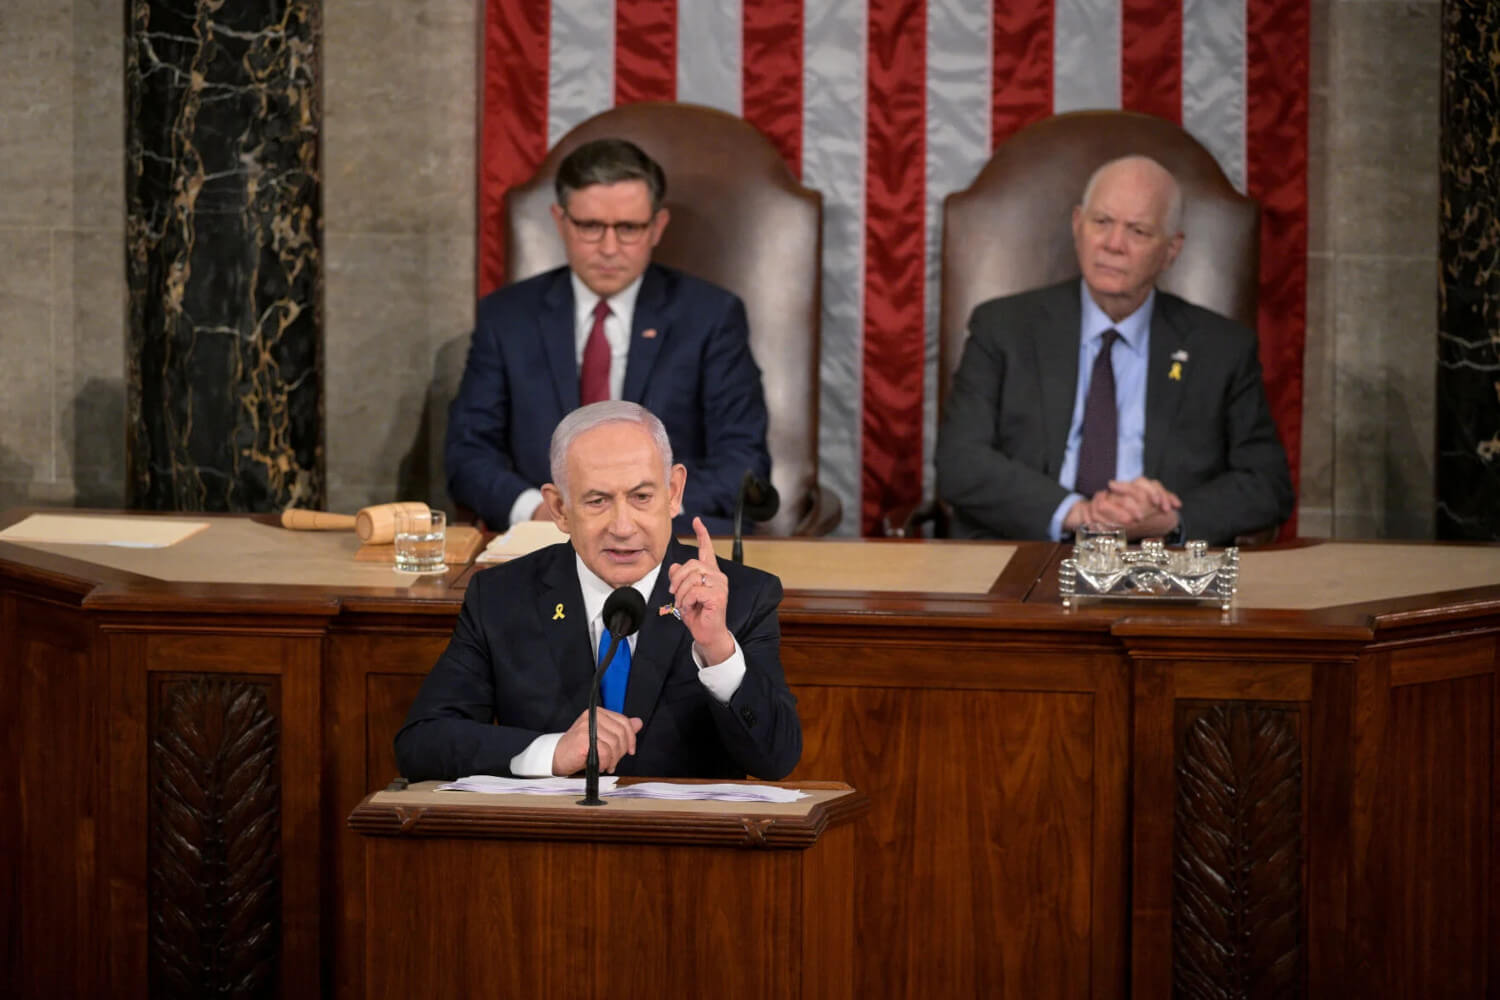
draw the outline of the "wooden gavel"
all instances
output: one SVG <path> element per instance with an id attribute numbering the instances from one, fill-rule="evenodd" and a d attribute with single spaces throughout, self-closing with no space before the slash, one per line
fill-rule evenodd
<path id="1" fill-rule="evenodd" d="M 397 514 L 429 515 L 431 510 L 424 502 L 410 501 L 380 504 L 363 508 L 354 515 L 337 514 L 328 512 L 293 508 L 282 511 L 280 522 L 284 528 L 296 530 L 343 530 L 354 529 L 361 541 L 368 544 L 386 544 L 394 542 Z"/>

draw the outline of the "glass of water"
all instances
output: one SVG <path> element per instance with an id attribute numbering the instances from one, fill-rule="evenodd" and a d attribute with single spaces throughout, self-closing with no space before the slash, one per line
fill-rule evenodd
<path id="1" fill-rule="evenodd" d="M 447 569 L 445 560 L 446 514 L 440 510 L 415 512 L 405 511 L 396 513 L 394 544 L 396 572 L 414 574 L 430 574 L 443 572 Z"/>

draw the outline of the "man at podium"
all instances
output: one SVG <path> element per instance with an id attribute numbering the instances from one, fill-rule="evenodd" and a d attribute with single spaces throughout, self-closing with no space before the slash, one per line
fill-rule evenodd
<path id="1" fill-rule="evenodd" d="M 696 551 L 672 538 L 672 518 L 680 511 L 687 470 L 674 462 L 666 430 L 655 416 L 634 402 L 604 401 L 575 410 L 561 421 L 550 440 L 551 481 L 542 490 L 551 515 L 572 539 L 473 575 L 450 643 L 428 675 L 394 744 L 402 774 L 411 780 L 449 779 L 472 774 L 531 776 L 566 775 L 582 770 L 588 747 L 587 706 L 595 668 L 610 640 L 601 611 L 614 588 L 633 587 L 646 599 L 646 616 L 638 632 L 622 641 L 603 678 L 597 728 L 601 771 L 667 777 L 784 778 L 801 758 L 801 724 L 779 660 L 779 580 L 770 574 L 717 559 L 702 520 L 695 519 Z"/>

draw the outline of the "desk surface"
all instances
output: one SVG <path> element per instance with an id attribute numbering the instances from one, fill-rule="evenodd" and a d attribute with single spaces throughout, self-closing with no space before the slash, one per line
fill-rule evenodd
<path id="1" fill-rule="evenodd" d="M 270 594 L 317 594 L 326 600 L 351 599 L 447 606 L 458 603 L 470 567 L 454 567 L 442 577 L 410 577 L 384 565 L 356 562 L 357 538 L 348 532 L 293 532 L 243 516 L 193 515 L 184 519 L 209 521 L 209 527 L 167 548 L 144 549 L 82 544 L 0 541 L 0 560 L 29 566 L 65 577 L 107 583 L 114 594 L 208 594 L 226 601 L 264 599 Z M 780 576 L 796 611 L 818 608 L 967 616 L 990 614 L 1025 602 L 1028 608 L 1056 611 L 1056 564 L 1066 549 L 1050 543 L 1019 543 L 855 539 L 749 539 L 745 546 L 747 562 Z M 1360 615 L 1379 614 L 1384 606 L 1402 613 L 1453 606 L 1500 605 L 1500 546 L 1368 542 L 1317 542 L 1242 553 L 1237 615 L 1266 611 L 1316 612 L 1325 609 L 1357 609 Z M 1085 618 L 1192 613 L 1200 609 L 1138 603 L 1117 606 L 1095 605 Z M 19 510 L 0 515 L 0 527 L 18 522 L 30 511 Z"/>

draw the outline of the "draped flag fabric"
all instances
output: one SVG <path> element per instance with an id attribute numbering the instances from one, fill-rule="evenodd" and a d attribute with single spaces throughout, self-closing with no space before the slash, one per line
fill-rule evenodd
<path id="1" fill-rule="evenodd" d="M 572 127 L 610 106 L 644 100 L 678 100 L 714 106 L 747 118 L 777 144 L 794 174 L 824 197 L 820 479 L 845 502 L 844 533 L 871 533 L 883 509 L 931 496 L 934 436 L 941 199 L 969 184 L 997 144 L 1020 128 L 1051 114 L 1091 107 L 1145 111 L 1178 122 L 1215 154 L 1230 180 L 1263 205 L 1259 334 L 1270 402 L 1296 476 L 1299 457 L 1306 288 L 1308 49 L 1308 0 L 994 0 L 987 6 L 978 0 L 718 0 L 712 4 L 658 0 L 486 0 L 480 162 L 479 279 L 482 293 L 500 284 L 504 268 L 500 202 L 507 188 L 529 177 L 548 149 Z"/>

